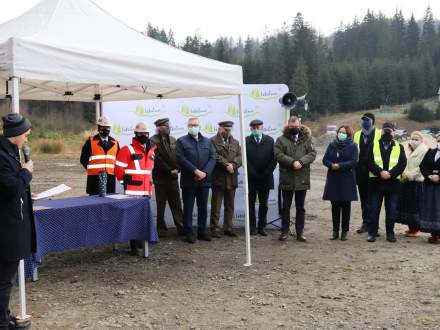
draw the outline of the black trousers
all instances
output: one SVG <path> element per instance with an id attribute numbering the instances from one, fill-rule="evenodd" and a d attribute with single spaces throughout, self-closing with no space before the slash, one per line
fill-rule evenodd
<path id="1" fill-rule="evenodd" d="M 9 304 L 12 286 L 18 270 L 19 261 L 4 261 L 0 260 L 0 330 L 8 329 L 8 325 L 10 320 Z"/>
<path id="2" fill-rule="evenodd" d="M 342 232 L 347 232 L 349 231 L 349 227 L 351 210 L 351 202 L 349 201 L 331 201 L 332 209 L 332 210 L 333 232 L 339 232 L 342 221 Z M 342 214 L 342 218 L 341 220 L 341 216 Z"/>
<path id="3" fill-rule="evenodd" d="M 370 214 L 371 212 L 371 206 L 369 190 L 369 185 L 368 181 L 364 182 L 360 182 L 358 185 L 358 188 L 361 206 L 362 214 L 362 225 L 364 228 L 368 228 Z"/>
<path id="4" fill-rule="evenodd" d="M 257 227 L 256 217 L 255 206 L 257 195 L 258 197 L 259 204 L 258 213 L 258 229 L 264 229 L 267 224 L 268 201 L 270 190 L 268 189 L 253 189 L 249 191 L 249 209 L 250 229 L 256 229 Z"/>
<path id="5" fill-rule="evenodd" d="M 306 194 L 306 190 L 297 191 L 287 190 L 282 190 L 282 202 L 283 206 L 282 215 L 282 233 L 288 233 L 290 225 L 290 208 L 291 210 L 293 195 L 295 198 L 295 202 L 296 214 L 295 225 L 296 235 L 302 235 L 304 230 L 305 216 L 305 211 L 304 206 Z"/>
<path id="6" fill-rule="evenodd" d="M 155 187 L 156 198 L 157 212 L 157 226 L 159 230 L 166 230 L 167 226 L 166 225 L 164 214 L 165 214 L 166 203 L 168 202 L 173 218 L 176 227 L 178 231 L 183 231 L 183 213 L 181 201 L 179 188 L 177 182 L 173 183 L 167 184 L 156 184 Z"/>

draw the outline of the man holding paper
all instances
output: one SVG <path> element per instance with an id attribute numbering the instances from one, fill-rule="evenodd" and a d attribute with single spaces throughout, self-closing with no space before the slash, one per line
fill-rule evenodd
<path id="1" fill-rule="evenodd" d="M 27 137 L 31 130 L 31 122 L 17 113 L 11 113 L 3 117 L 3 135 L 0 135 L 0 209 L 2 213 L 0 220 L 0 330 L 23 328 L 30 326 L 30 322 L 23 324 L 17 325 L 15 319 L 10 316 L 9 305 L 11 290 L 16 275 L 20 260 L 26 257 L 36 250 L 35 230 L 31 198 L 30 185 L 33 169 L 33 163 L 31 159 L 22 165 L 20 158 L 19 151 L 27 141 Z"/>

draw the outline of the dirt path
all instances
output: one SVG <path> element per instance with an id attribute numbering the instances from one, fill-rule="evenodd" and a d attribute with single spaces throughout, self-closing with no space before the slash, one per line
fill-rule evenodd
<path id="1" fill-rule="evenodd" d="M 325 177 L 325 172 L 318 159 L 312 171 L 312 190 L 307 197 L 306 235 L 309 241 L 305 244 L 292 240 L 281 242 L 277 241 L 278 231 L 272 231 L 268 237 L 252 237 L 253 266 L 243 267 L 245 246 L 243 234 L 237 239 L 223 239 L 189 245 L 179 240 L 172 234 L 152 249 L 150 259 L 131 257 L 125 251 L 113 252 L 110 246 L 68 252 L 46 257 L 40 270 L 40 281 L 27 285 L 29 308 L 36 314 L 32 329 L 298 329 L 440 329 L 440 271 L 439 247 L 427 244 L 425 238 L 406 239 L 400 234 L 396 244 L 387 243 L 382 236 L 376 243 L 367 243 L 365 236 L 354 233 L 360 222 L 359 203 L 354 203 L 350 236 L 348 242 L 330 241 L 330 204 L 321 200 Z M 84 175 L 74 161 L 57 160 L 58 164 L 51 162 L 36 162 L 35 190 L 41 190 L 64 181 L 74 187 L 72 195 L 84 191 Z M 399 225 L 396 232 L 403 231 Z M 17 305 L 16 295 L 13 304 Z"/>

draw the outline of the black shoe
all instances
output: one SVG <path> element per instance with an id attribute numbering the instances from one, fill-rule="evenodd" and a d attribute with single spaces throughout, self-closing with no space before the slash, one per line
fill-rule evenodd
<path id="1" fill-rule="evenodd" d="M 191 235 L 186 235 L 185 237 L 185 241 L 192 244 L 196 242 L 196 237 L 194 235 L 190 234 Z"/>
<path id="2" fill-rule="evenodd" d="M 339 237 L 339 232 L 337 231 L 333 231 L 332 236 L 330 239 L 331 240 L 337 240 Z"/>
<path id="3" fill-rule="evenodd" d="M 212 240 L 211 236 L 205 233 L 201 234 L 200 233 L 197 237 L 198 240 L 206 241 L 210 241 Z"/>
<path id="4" fill-rule="evenodd" d="M 268 236 L 267 232 L 263 229 L 259 229 L 258 231 L 258 235 L 259 234 L 262 236 Z"/>
<path id="5" fill-rule="evenodd" d="M 376 237 L 378 237 L 374 234 L 375 235 L 370 235 L 369 233 L 367 241 L 370 242 L 376 242 Z"/>
<path id="6" fill-rule="evenodd" d="M 28 320 L 26 321 L 21 322 L 15 318 L 12 318 L 9 323 L 8 328 L 9 330 L 16 329 L 26 329 L 30 327 L 31 325 L 31 321 Z"/>
<path id="7" fill-rule="evenodd" d="M 288 233 L 281 233 L 279 237 L 279 240 L 282 241 L 286 241 L 288 238 Z"/>
<path id="8" fill-rule="evenodd" d="M 254 236 L 258 234 L 258 232 L 256 228 L 251 228 L 250 231 L 250 235 Z"/>
<path id="9" fill-rule="evenodd" d="M 389 236 L 388 235 L 386 239 L 388 242 L 395 243 L 397 241 L 394 235 L 390 235 Z"/>
<path id="10" fill-rule="evenodd" d="M 341 235 L 341 241 L 346 241 L 348 238 L 348 232 L 342 232 Z"/>
<path id="11" fill-rule="evenodd" d="M 298 235 L 297 236 L 297 240 L 301 242 L 307 242 L 307 241 L 306 237 L 302 234 Z"/>
<path id="12" fill-rule="evenodd" d="M 366 233 L 368 231 L 366 226 L 363 224 L 356 232 L 359 234 Z"/>
<path id="13" fill-rule="evenodd" d="M 224 233 L 225 236 L 235 237 L 239 237 L 238 236 L 234 231 L 230 230 L 226 231 Z"/>
<path id="14" fill-rule="evenodd" d="M 212 231 L 211 233 L 211 237 L 214 238 L 221 238 L 221 234 L 217 231 Z"/>

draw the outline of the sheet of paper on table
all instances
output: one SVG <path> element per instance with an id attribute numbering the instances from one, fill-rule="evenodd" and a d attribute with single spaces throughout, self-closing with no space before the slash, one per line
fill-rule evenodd
<path id="1" fill-rule="evenodd" d="M 35 205 L 37 206 L 33 206 L 33 211 L 38 211 L 42 210 L 51 209 L 51 207 L 44 206 L 40 205 Z"/>
<path id="2" fill-rule="evenodd" d="M 32 199 L 34 200 L 38 200 L 50 197 L 67 191 L 72 189 L 72 188 L 64 184 L 62 184 L 55 187 L 40 193 L 35 195 L 33 195 Z"/>
<path id="3" fill-rule="evenodd" d="M 117 194 L 110 194 L 112 195 L 107 195 L 104 197 L 115 199 L 124 199 L 131 198 L 133 197 L 129 195 Z"/>

